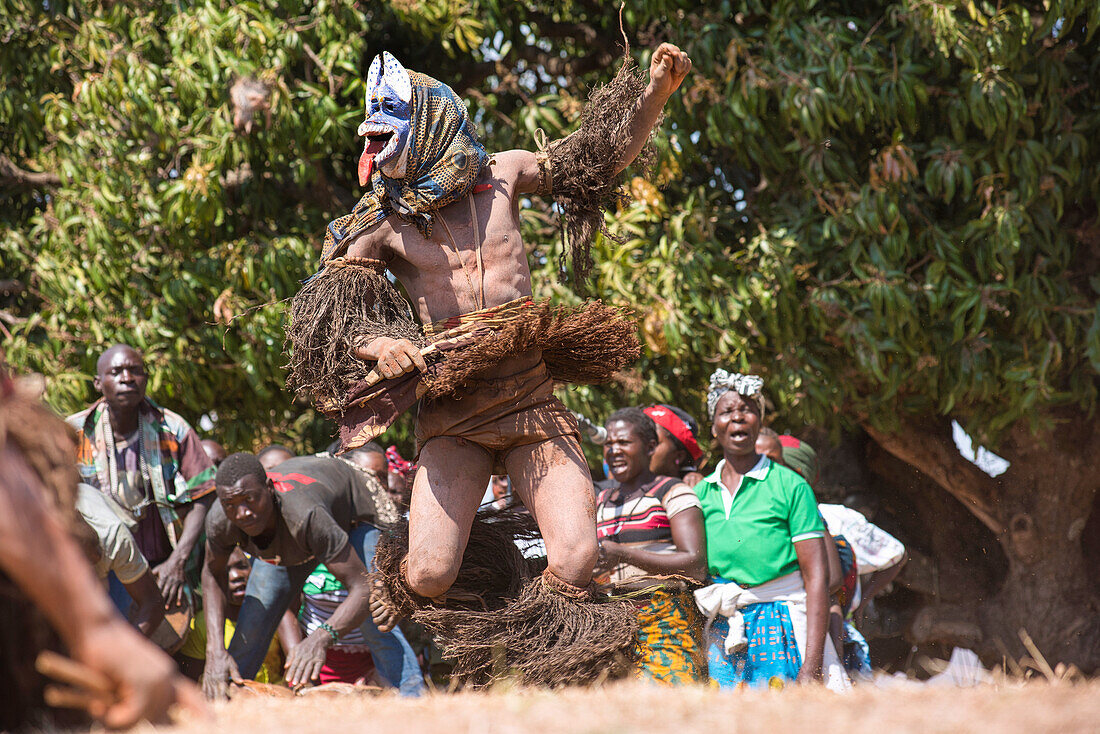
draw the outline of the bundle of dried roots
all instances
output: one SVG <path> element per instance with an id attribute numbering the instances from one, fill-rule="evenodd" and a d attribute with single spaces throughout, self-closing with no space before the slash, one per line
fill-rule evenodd
<path id="1" fill-rule="evenodd" d="M 632 603 L 593 594 L 586 599 L 573 598 L 551 587 L 542 575 L 527 582 L 519 596 L 503 608 L 492 612 L 458 611 L 428 607 L 418 612 L 413 618 L 435 633 L 442 646 L 443 655 L 455 664 L 453 674 L 470 685 L 483 686 L 503 677 L 513 676 L 526 685 L 550 687 L 593 684 L 629 675 L 636 658 L 637 616 Z"/>
<path id="2" fill-rule="evenodd" d="M 536 350 L 541 351 L 552 377 L 557 381 L 592 385 L 604 382 L 636 360 L 640 349 L 635 322 L 630 312 L 592 300 L 574 308 L 543 301 L 500 313 L 485 313 L 463 328 L 476 330 L 464 335 L 461 345 L 440 349 L 428 357 L 429 366 L 420 395 L 429 399 L 448 395 L 460 385 L 513 356 Z M 310 397 L 325 413 L 340 415 L 347 407 L 350 396 L 369 379 L 373 364 L 354 357 L 351 347 L 359 340 L 383 336 L 408 339 L 422 348 L 429 343 L 413 316 L 409 306 L 379 269 L 353 266 L 331 266 L 309 281 L 294 298 L 286 336 L 291 349 L 287 387 Z M 436 338 L 446 342 L 453 334 L 444 331 Z"/>
<path id="3" fill-rule="evenodd" d="M 493 329 L 491 333 L 449 353 L 426 377 L 426 397 L 431 398 L 446 395 L 479 373 L 499 365 L 512 355 L 539 350 L 554 381 L 582 384 L 600 384 L 636 360 L 640 350 L 636 324 L 629 312 L 592 300 L 578 307 L 556 305 L 542 301 L 525 310 L 521 318 L 509 319 Z"/>
<path id="4" fill-rule="evenodd" d="M 553 198 L 563 209 L 565 235 L 572 258 L 575 284 L 582 286 L 592 266 L 591 247 L 596 234 L 601 231 L 608 236 L 603 217 L 604 210 L 612 211 L 628 198 L 620 191 L 624 176 L 617 170 L 629 145 L 638 100 L 648 84 L 632 58 L 628 57 L 610 84 L 593 90 L 583 111 L 579 128 L 569 136 L 551 144 L 549 150 L 553 176 Z M 644 173 L 653 162 L 656 152 L 648 141 L 633 163 L 636 170 Z M 562 253 L 562 270 L 565 257 Z"/>
<path id="5" fill-rule="evenodd" d="M 408 339 L 422 345 L 424 340 L 408 302 L 397 292 L 381 270 L 340 261 L 328 264 L 325 270 L 310 279 L 293 299 L 286 331 L 290 352 L 288 387 L 295 392 L 306 394 L 322 406 L 342 406 L 352 385 L 365 379 L 371 366 L 352 355 L 351 348 L 358 338 L 385 336 Z"/>
<path id="6" fill-rule="evenodd" d="M 532 540 L 540 537 L 537 525 L 529 513 L 506 510 L 484 509 L 479 511 L 473 523 L 458 577 L 447 594 L 446 607 L 453 609 L 488 611 L 500 609 L 517 596 L 525 582 L 533 577 L 533 570 L 516 545 L 517 540 Z M 374 561 L 378 576 L 386 586 L 395 607 L 402 616 L 412 616 L 431 602 L 410 592 L 405 580 L 402 564 L 408 552 L 408 522 L 404 520 L 393 525 L 384 532 L 377 546 Z"/>

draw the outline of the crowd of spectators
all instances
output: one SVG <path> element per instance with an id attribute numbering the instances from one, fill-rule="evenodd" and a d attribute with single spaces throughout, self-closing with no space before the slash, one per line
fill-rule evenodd
<path id="1" fill-rule="evenodd" d="M 857 628 L 865 607 L 896 576 L 906 558 L 904 546 L 855 510 L 842 505 L 818 503 L 813 488 L 819 477 L 817 454 L 809 444 L 791 435 L 780 435 L 765 425 L 765 402 L 761 378 L 718 370 L 710 378 L 706 411 L 717 459 L 708 471 L 701 471 L 700 425 L 683 408 L 667 405 L 620 409 L 608 419 L 603 454 L 608 477 L 597 497 L 597 531 L 600 538 L 601 580 L 613 588 L 646 589 L 639 601 L 639 674 L 662 682 L 705 681 L 721 687 L 761 686 L 780 687 L 789 681 L 818 681 L 838 692 L 871 675 L 868 644 Z"/>
<path id="2" fill-rule="evenodd" d="M 871 599 L 886 589 L 907 560 L 904 546 L 853 507 L 818 501 L 814 489 L 820 477 L 818 455 L 806 440 L 780 434 L 765 424 L 763 384 L 760 378 L 717 370 L 710 380 L 706 410 L 715 452 L 708 468 L 699 423 L 681 407 L 663 404 L 617 409 L 601 427 L 590 425 L 584 435 L 602 446 L 604 479 L 596 481 L 596 525 L 600 542 L 596 581 L 609 593 L 628 595 L 638 607 L 638 675 L 663 683 L 708 682 L 721 687 L 779 686 L 791 681 L 818 681 L 839 692 L 872 675 L 868 643 L 858 628 Z M 508 493 L 507 476 L 492 480 L 484 500 L 497 508 L 520 502 Z"/>
<path id="3" fill-rule="evenodd" d="M 141 353 L 120 344 L 99 357 L 94 385 L 102 397 L 67 420 L 80 436 L 78 510 L 88 527 L 87 552 L 120 614 L 174 657 L 184 675 L 202 682 L 207 695 L 223 694 L 229 681 L 247 679 L 270 685 L 335 682 L 390 685 L 411 696 L 424 690 L 420 661 L 428 664 L 427 644 L 416 655 L 400 629 L 380 628 L 368 614 L 367 571 L 379 533 L 377 503 L 388 503 L 390 515 L 406 511 L 413 466 L 392 447 L 388 451 L 373 443 L 335 459 L 336 444 L 320 454 L 304 457 L 285 445 L 270 444 L 253 454 L 227 455 L 222 445 L 200 436 L 184 419 L 146 396 L 148 377 Z M 258 547 L 244 531 L 261 510 L 249 505 L 252 483 L 255 496 L 270 496 L 267 484 L 284 498 L 266 505 L 273 522 L 273 540 Z M 324 498 L 301 508 L 288 489 L 302 485 Z M 270 558 L 264 554 L 273 547 L 280 551 Z"/>
<path id="4" fill-rule="evenodd" d="M 425 681 L 445 682 L 446 663 L 423 629 L 373 610 L 367 574 L 382 524 L 407 512 L 415 464 L 375 442 L 337 457 L 338 444 L 311 456 L 279 443 L 231 456 L 215 441 L 201 438 L 184 419 L 146 396 L 147 375 L 141 353 L 118 345 L 99 357 L 95 385 L 102 398 L 67 420 L 79 435 L 79 486 L 75 506 L 88 529 L 85 551 L 118 611 L 140 632 L 174 656 L 181 673 L 201 683 L 208 696 L 224 695 L 232 681 L 250 679 L 265 685 L 347 684 L 392 687 L 409 696 L 425 691 Z M 872 598 L 890 584 L 905 561 L 905 547 L 853 508 L 817 501 L 818 457 L 812 446 L 794 436 L 778 434 L 767 426 L 761 378 L 717 370 L 710 380 L 705 414 L 713 448 L 708 462 L 703 429 L 687 410 L 666 404 L 621 408 L 610 415 L 597 435 L 602 441 L 604 479 L 596 483 L 595 522 L 600 549 L 594 580 L 604 592 L 631 599 L 638 611 L 638 676 L 668 684 L 705 683 L 722 687 L 771 686 L 818 681 L 838 692 L 871 675 L 868 644 L 859 631 L 860 618 Z M 486 488 L 485 507 L 522 509 L 506 475 L 496 475 Z M 533 559 L 546 551 L 537 541 L 522 548 Z"/>

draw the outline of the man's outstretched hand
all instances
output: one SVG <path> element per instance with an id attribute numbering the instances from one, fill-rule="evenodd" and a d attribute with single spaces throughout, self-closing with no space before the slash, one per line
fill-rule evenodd
<path id="1" fill-rule="evenodd" d="M 370 608 L 372 620 L 381 632 L 389 632 L 397 625 L 399 618 L 391 603 L 389 594 L 380 578 L 376 576 L 371 579 L 370 598 Z"/>
<path id="2" fill-rule="evenodd" d="M 294 689 L 309 685 L 313 681 L 319 681 L 320 672 L 325 663 L 327 651 L 331 644 L 328 633 L 322 630 L 315 631 L 293 648 L 288 655 L 284 666 L 286 679 L 289 686 Z"/>
<path id="3" fill-rule="evenodd" d="M 203 692 L 206 697 L 213 700 L 222 700 L 228 698 L 230 682 L 238 682 L 242 680 L 235 661 L 227 652 L 211 655 L 209 649 L 203 675 Z"/>
<path id="4" fill-rule="evenodd" d="M 185 559 L 179 560 L 174 553 L 165 561 L 151 570 L 165 601 L 165 609 L 175 605 L 181 605 L 186 599 Z"/>
<path id="5" fill-rule="evenodd" d="M 667 97 L 676 91 L 692 67 L 692 63 L 686 52 L 682 51 L 675 45 L 668 43 L 662 43 L 652 56 L 650 68 L 650 83 L 654 91 Z"/>

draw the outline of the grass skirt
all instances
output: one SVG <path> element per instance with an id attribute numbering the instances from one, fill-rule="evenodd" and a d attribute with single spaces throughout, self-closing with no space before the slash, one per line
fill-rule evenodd
<path id="1" fill-rule="evenodd" d="M 408 306 L 378 268 L 346 265 L 330 267 L 314 278 L 295 296 L 286 335 L 292 348 L 287 385 L 294 391 L 312 399 L 320 410 L 338 423 L 343 450 L 358 447 L 380 435 L 419 400 L 445 397 L 470 380 L 515 356 L 540 350 L 553 381 L 599 385 L 636 361 L 640 350 L 636 325 L 630 312 L 592 300 L 575 307 L 525 299 L 457 317 L 423 330 L 415 323 Z M 419 346 L 429 367 L 386 380 L 352 352 L 356 344 L 381 336 L 409 340 Z"/>
<path id="2" fill-rule="evenodd" d="M 377 548 L 374 564 L 397 610 L 427 628 L 436 636 L 444 655 L 455 666 L 452 675 L 468 685 L 483 686 L 504 678 L 513 678 L 526 685 L 553 687 L 596 683 L 629 675 L 636 657 L 637 612 L 630 602 L 610 599 L 587 589 L 580 593 L 565 593 L 543 575 L 537 576 L 514 542 L 538 536 L 532 516 L 508 511 L 482 511 L 474 521 L 458 577 L 441 604 L 415 595 L 407 586 L 402 567 L 408 548 L 407 523 L 385 532 Z"/>

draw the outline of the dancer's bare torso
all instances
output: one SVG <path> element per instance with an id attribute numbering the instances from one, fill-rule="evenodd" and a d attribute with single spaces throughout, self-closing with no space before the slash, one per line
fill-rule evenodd
<path id="1" fill-rule="evenodd" d="M 534 153 L 515 150 L 495 154 L 477 186 L 478 190 L 487 183 L 491 188 L 470 195 L 434 213 L 431 239 L 424 238 L 415 226 L 392 215 L 357 238 L 349 247 L 348 256 L 377 258 L 386 261 L 389 269 L 403 285 L 423 323 L 427 324 L 483 308 L 495 306 L 532 294 L 531 276 L 519 225 L 519 197 L 533 191 L 537 182 L 538 171 Z M 479 278 L 478 252 L 479 246 L 483 278 Z"/>
<path id="2" fill-rule="evenodd" d="M 404 286 L 423 323 L 427 324 L 531 295 L 531 275 L 519 229 L 519 196 L 535 191 L 539 170 L 534 153 L 515 149 L 495 155 L 481 184 L 489 183 L 490 189 L 471 195 L 435 213 L 436 220 L 430 240 L 421 236 L 416 228 L 393 215 L 358 237 L 350 246 L 347 255 L 382 259 Z M 671 43 L 660 44 L 650 61 L 650 82 L 640 96 L 617 172 L 632 162 L 643 147 L 667 99 L 677 89 L 692 66 L 688 56 Z M 356 357 L 373 363 L 384 378 L 393 378 L 415 369 L 426 369 L 426 363 L 416 346 L 406 339 L 379 338 L 355 348 Z M 537 361 L 542 355 L 529 353 L 524 359 Z"/>

